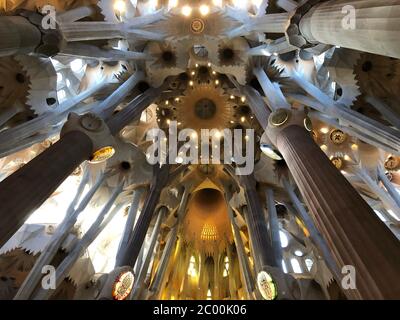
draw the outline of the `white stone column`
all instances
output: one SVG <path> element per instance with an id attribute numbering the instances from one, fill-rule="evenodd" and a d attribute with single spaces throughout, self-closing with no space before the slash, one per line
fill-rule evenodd
<path id="1" fill-rule="evenodd" d="M 398 45 L 400 29 L 400 4 L 398 0 L 355 0 L 351 1 L 347 0 L 333 0 L 323 2 L 314 6 L 301 20 L 299 25 L 301 34 L 308 41 L 312 43 L 321 43 L 338 46 L 391 57 L 400 58 L 400 46 Z M 351 19 L 354 19 L 354 25 Z"/>
<path id="2" fill-rule="evenodd" d="M 150 240 L 150 244 L 147 253 L 146 257 L 142 266 L 141 267 L 136 279 L 135 283 L 131 297 L 131 300 L 135 300 L 139 298 L 139 295 L 143 286 L 151 261 L 154 256 L 154 250 L 159 236 L 161 224 L 167 212 L 167 207 L 162 207 L 159 211 L 158 217 L 152 232 Z"/>
<path id="3" fill-rule="evenodd" d="M 231 221 L 232 227 L 236 249 L 238 256 L 240 270 L 242 274 L 243 278 L 243 284 L 246 289 L 247 297 L 252 300 L 254 299 L 254 290 L 255 292 L 254 280 L 249 266 L 248 259 L 247 254 L 246 256 L 244 245 L 241 237 L 239 228 L 236 223 L 233 216 L 233 211 L 232 207 L 228 204 L 228 213 Z"/>
<path id="4" fill-rule="evenodd" d="M 62 244 L 75 224 L 79 215 L 87 206 L 95 194 L 106 178 L 106 175 L 102 174 L 92 188 L 87 192 L 82 200 L 75 209 L 76 205 L 83 192 L 83 190 L 87 184 L 88 180 L 88 174 L 85 174 L 78 189 L 75 197 L 68 209 L 64 219 L 56 229 L 54 234 L 35 263 L 35 264 L 28 275 L 13 300 L 26 300 L 30 297 L 42 277 L 42 268 L 46 265 L 50 265 Z"/>
<path id="5" fill-rule="evenodd" d="M 82 238 L 64 260 L 59 265 L 56 270 L 56 287 L 57 289 L 67 276 L 76 262 L 89 246 L 94 241 L 110 222 L 123 206 L 120 204 L 116 204 L 112 210 L 112 207 L 123 190 L 124 182 L 123 182 L 117 187 L 116 187 L 110 198 L 102 209 L 97 218 Z M 55 291 L 41 288 L 33 297 L 34 300 L 46 300 L 50 298 Z"/>
<path id="6" fill-rule="evenodd" d="M 25 54 L 33 52 L 40 44 L 41 40 L 41 33 L 37 27 L 31 23 L 26 18 L 19 16 L 0 16 L 0 56 L 6 56 L 18 54 Z"/>
<path id="7" fill-rule="evenodd" d="M 133 231 L 137 215 L 139 208 L 140 200 L 144 192 L 144 189 L 139 187 L 139 188 L 133 191 L 133 195 L 131 205 L 129 209 L 128 215 L 123 234 L 121 240 L 119 249 L 117 254 L 116 261 L 116 266 L 120 265 L 119 263 L 125 253 L 130 237 Z"/>
<path id="8" fill-rule="evenodd" d="M 153 297 L 157 297 L 160 291 L 163 282 L 166 275 L 167 268 L 172 254 L 174 249 L 177 242 L 177 235 L 178 227 L 176 224 L 171 231 L 163 252 L 163 253 L 154 278 L 149 290 L 152 294 L 150 295 Z"/>

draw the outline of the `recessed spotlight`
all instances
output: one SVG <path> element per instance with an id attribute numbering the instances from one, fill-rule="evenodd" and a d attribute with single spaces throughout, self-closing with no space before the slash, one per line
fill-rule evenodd
<path id="1" fill-rule="evenodd" d="M 201 5 L 199 9 L 201 14 L 201 15 L 205 16 L 209 14 L 210 10 L 209 6 L 207 5 Z"/>
<path id="2" fill-rule="evenodd" d="M 192 8 L 189 6 L 184 6 L 181 11 L 184 16 L 189 17 L 192 13 Z"/>
<path id="3" fill-rule="evenodd" d="M 117 11 L 119 13 L 124 13 L 126 10 L 126 5 L 125 1 L 121 0 L 118 0 L 114 2 L 114 6 L 113 6 L 115 11 Z"/>

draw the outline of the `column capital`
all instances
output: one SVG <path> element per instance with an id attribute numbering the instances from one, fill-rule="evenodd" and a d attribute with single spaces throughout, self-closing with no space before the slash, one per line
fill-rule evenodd
<path id="1" fill-rule="evenodd" d="M 14 19 L 17 17 L 21 19 L 25 18 L 26 21 L 25 24 L 30 24 L 33 28 L 37 29 L 36 33 L 40 36 L 36 41 L 36 46 L 33 51 L 33 52 L 49 57 L 56 55 L 60 50 L 64 42 L 63 38 L 56 22 L 51 15 L 46 16 L 37 12 L 22 9 L 17 11 L 16 15 L 8 17 L 13 24 L 17 27 L 22 21 Z M 22 39 L 28 35 L 22 34 L 28 30 L 20 29 Z"/>
<path id="2" fill-rule="evenodd" d="M 301 32 L 300 28 L 300 24 L 303 17 L 313 9 L 316 5 L 323 0 L 308 0 L 296 9 L 289 22 L 290 23 L 285 33 L 287 39 L 290 44 L 300 49 L 306 49 L 316 54 L 320 54 L 325 51 L 331 46 L 329 45 L 321 44 L 317 41 L 311 41 L 304 36 Z"/>
<path id="3" fill-rule="evenodd" d="M 281 131 L 290 126 L 297 126 L 305 128 L 307 131 L 312 132 L 312 124 L 310 119 L 304 111 L 302 111 L 291 109 L 283 109 L 283 108 L 275 111 L 269 116 L 268 121 L 268 125 L 266 129 L 266 133 L 271 142 L 275 146 L 277 146 L 277 138 Z"/>
<path id="4" fill-rule="evenodd" d="M 83 115 L 79 115 L 75 113 L 70 113 L 68 119 L 61 131 L 61 137 L 72 131 L 78 131 L 83 133 L 91 140 L 93 145 L 92 154 L 90 161 L 95 163 L 104 161 L 112 157 L 115 153 L 115 140 L 110 131 L 107 125 L 103 119 L 92 113 L 88 113 Z"/>

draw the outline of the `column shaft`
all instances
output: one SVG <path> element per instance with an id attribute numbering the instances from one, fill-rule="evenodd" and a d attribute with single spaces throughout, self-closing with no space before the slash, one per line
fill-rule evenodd
<path id="1" fill-rule="evenodd" d="M 400 297 L 400 285 L 398 279 L 400 279 L 400 243 L 396 238 L 346 179 L 332 164 L 326 156 L 315 143 L 308 132 L 299 126 L 291 125 L 280 131 L 277 137 L 277 145 L 285 160 L 291 172 L 318 227 L 325 238 L 340 268 L 346 265 L 354 266 L 356 271 L 356 283 L 357 289 L 344 291 L 350 298 L 375 299 L 394 299 Z"/>
<path id="2" fill-rule="evenodd" d="M 255 181 L 253 176 L 243 176 L 242 179 L 245 187 L 245 191 L 248 207 L 243 209 L 244 214 L 248 228 L 251 241 L 251 245 L 253 249 L 253 255 L 255 263 L 256 271 L 258 273 L 268 266 L 278 266 L 278 263 L 275 259 L 268 229 L 262 205 L 261 205 L 255 186 Z"/>
<path id="3" fill-rule="evenodd" d="M 234 238 L 236 249 L 239 259 L 239 265 L 241 272 L 243 276 L 243 284 L 246 289 L 248 299 L 254 299 L 254 290 L 255 292 L 254 282 L 248 262 L 248 258 L 246 254 L 243 242 L 241 237 L 239 228 L 236 223 L 233 216 L 233 211 L 230 205 L 228 205 L 228 213 L 231 221 Z"/>
<path id="4" fill-rule="evenodd" d="M 29 22 L 26 18 L 18 16 L 0 16 L 0 56 L 6 56 L 18 54 L 25 54 L 33 52 L 39 45 L 41 41 L 41 34 L 38 28 Z"/>
<path id="5" fill-rule="evenodd" d="M 279 232 L 280 232 L 279 222 L 275 205 L 274 190 L 269 187 L 266 191 L 267 207 L 269 227 L 275 258 L 276 262 L 281 262 L 283 255 Z"/>
<path id="6" fill-rule="evenodd" d="M 163 252 L 161 259 L 154 278 L 149 290 L 152 292 L 152 297 L 157 297 L 160 292 L 162 284 L 164 280 L 169 262 L 174 248 L 177 241 L 177 231 L 178 229 L 176 225 L 171 231 Z"/>
<path id="7" fill-rule="evenodd" d="M 143 286 L 151 261 L 154 255 L 154 251 L 159 235 L 162 221 L 167 212 L 167 207 L 162 207 L 159 212 L 159 216 L 158 217 L 151 235 L 149 248 L 146 255 L 143 265 L 142 265 L 135 281 L 135 284 L 131 298 L 131 300 L 135 300 L 139 298 L 139 295 Z"/>
<path id="8" fill-rule="evenodd" d="M 168 176 L 169 169 L 169 165 L 164 165 L 155 175 L 152 184 L 151 188 L 147 197 L 141 213 L 138 220 L 136 224 L 132 235 L 127 245 L 126 250 L 124 254 L 119 262 L 119 266 L 129 266 L 134 267 L 144 241 L 152 218 L 160 197 L 162 189 L 163 189 L 167 182 L 166 179 L 162 179 L 161 176 L 166 173 Z"/>
<path id="9" fill-rule="evenodd" d="M 57 188 L 76 168 L 80 164 L 91 157 L 93 150 L 93 142 L 85 133 L 78 131 L 72 131 L 62 136 L 60 140 L 16 172 L 0 183 L 0 218 L 2 222 L 0 226 L 0 248 L 12 236 L 25 221 L 33 211 L 39 208 L 42 204 Z M 116 135 L 120 131 L 129 123 L 140 116 L 141 112 L 158 96 L 154 95 L 149 98 L 149 94 L 155 94 L 154 90 L 151 89 L 132 102 L 119 113 L 111 117 L 107 123 L 112 135 Z"/>
<path id="10" fill-rule="evenodd" d="M 362 1 L 356 0 L 351 1 L 347 0 L 333 0 L 318 4 L 309 11 L 302 19 L 300 23 L 300 30 L 303 36 L 310 42 L 316 42 L 348 48 L 391 57 L 400 58 L 400 48 L 398 45 L 398 35 L 400 31 L 400 3 L 396 0 L 387 0 L 383 1 L 375 0 L 366 0 Z"/>
<path id="11" fill-rule="evenodd" d="M 2 222 L 0 225 L 0 247 L 21 227 L 30 214 L 40 207 L 40 206 L 75 169 L 81 163 L 89 158 L 92 152 L 92 141 L 83 133 L 74 131 L 67 134 L 54 145 L 38 156 L 12 175 L 0 183 L 0 218 Z"/>
<path id="12" fill-rule="evenodd" d="M 119 249 L 117 254 L 116 261 L 116 265 L 119 265 L 119 262 L 124 254 L 127 247 L 128 242 L 134 228 L 141 197 L 142 197 L 144 190 L 143 188 L 140 188 L 133 191 L 133 195 L 131 205 L 129 209 L 127 220 L 125 226 L 125 227 L 121 240 Z"/>

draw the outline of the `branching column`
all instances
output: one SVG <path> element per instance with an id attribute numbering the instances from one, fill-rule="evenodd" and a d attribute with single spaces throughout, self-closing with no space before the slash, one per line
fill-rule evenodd
<path id="1" fill-rule="evenodd" d="M 90 159 L 95 153 L 105 147 L 114 145 L 112 136 L 117 134 L 128 124 L 139 117 L 144 109 L 154 100 L 161 89 L 150 89 L 133 101 L 123 110 L 110 118 L 106 124 L 97 116 L 93 114 L 87 114 L 80 117 L 75 114 L 71 114 L 63 129 L 60 140 L 16 172 L 0 183 L 0 218 L 2 222 L 0 226 L 0 247 L 21 227 L 30 214 L 39 208 L 42 204 L 77 167 L 83 162 Z"/>
<path id="2" fill-rule="evenodd" d="M 0 247 L 21 227 L 29 215 L 39 207 L 57 188 L 81 163 L 89 158 L 92 152 L 93 146 L 92 142 L 88 136 L 76 130 L 65 135 L 62 139 L 12 175 L 3 181 L 0 185 L 0 217 L 1 221 L 0 228 Z"/>
<path id="3" fill-rule="evenodd" d="M 400 297 L 400 243 L 396 238 L 347 180 L 333 165 L 313 140 L 310 133 L 304 129 L 304 115 L 282 109 L 271 114 L 267 131 L 270 138 L 276 145 L 283 156 L 300 190 L 317 226 L 325 238 L 340 268 L 346 265 L 354 266 L 356 273 L 356 289 L 344 291 L 350 298 L 361 299 L 394 299 Z"/>

